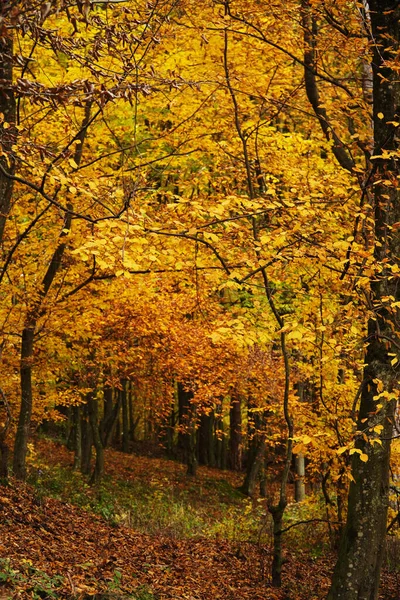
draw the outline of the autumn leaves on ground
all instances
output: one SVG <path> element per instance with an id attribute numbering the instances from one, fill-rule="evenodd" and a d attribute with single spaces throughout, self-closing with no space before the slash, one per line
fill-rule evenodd
<path id="1" fill-rule="evenodd" d="M 269 585 L 270 549 L 267 542 L 271 523 L 264 524 L 261 503 L 244 502 L 235 490 L 239 478 L 207 469 L 201 470 L 197 480 L 188 479 L 179 463 L 111 452 L 113 460 L 109 481 L 100 489 L 80 488 L 81 482 L 69 477 L 68 482 L 53 481 L 57 464 L 53 461 L 48 472 L 44 463 L 34 488 L 17 485 L 1 489 L 1 554 L 10 556 L 7 568 L 3 559 L 1 569 L 5 591 L 28 597 L 39 592 L 40 585 L 53 596 L 79 596 L 105 592 L 136 593 L 138 598 L 211 599 L 300 599 L 323 598 L 329 582 L 331 560 L 320 557 L 324 550 L 324 537 L 317 534 L 313 540 L 307 540 L 308 551 L 303 551 L 298 546 L 288 550 L 284 590 L 272 591 Z M 65 464 L 69 458 L 54 445 L 40 442 L 41 453 L 56 456 Z M 67 501 L 75 495 L 83 509 Z M 129 496 L 130 483 L 138 496 Z M 48 494 L 60 497 L 65 501 L 50 499 Z M 112 486 L 119 491 L 116 495 L 111 493 Z M 317 544 L 311 552 L 310 541 Z M 152 533 L 146 534 L 147 526 Z"/>
<path id="2" fill-rule="evenodd" d="M 236 474 L 202 467 L 195 479 L 188 477 L 181 463 L 160 458 L 124 454 L 111 450 L 107 453 L 110 466 L 103 485 L 98 488 L 89 487 L 71 468 L 71 455 L 64 447 L 49 440 L 38 440 L 31 476 L 33 487 L 11 482 L 10 487 L 1 487 L 0 504 L 1 510 L 0 541 L 1 563 L 1 597 L 30 598 L 88 598 L 103 594 L 107 598 L 125 596 L 140 600 L 214 600 L 318 600 L 326 597 L 333 566 L 333 555 L 329 550 L 325 524 L 314 523 L 293 528 L 285 538 L 284 586 L 279 590 L 271 588 L 270 578 L 271 548 L 271 523 L 261 499 L 249 501 L 236 489 L 242 479 Z M 390 569 L 384 574 L 381 599 L 396 600 L 400 591 L 396 557 L 392 555 Z M 293 502 L 290 506 L 288 522 L 312 517 L 315 513 L 310 505 L 296 506 Z"/>

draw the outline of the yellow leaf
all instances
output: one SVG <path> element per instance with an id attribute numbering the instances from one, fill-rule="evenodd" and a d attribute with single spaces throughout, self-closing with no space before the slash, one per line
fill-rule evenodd
<path id="1" fill-rule="evenodd" d="M 381 112 L 380 111 L 377 115 L 377 117 L 381 120 L 384 118 L 384 114 Z"/>
<path id="2" fill-rule="evenodd" d="M 288 333 L 287 338 L 289 340 L 296 340 L 302 339 L 304 334 L 299 330 L 295 330 Z"/>
<path id="3" fill-rule="evenodd" d="M 368 455 L 364 453 L 361 453 L 360 456 L 360 460 L 364 462 L 367 462 L 368 460 Z"/>

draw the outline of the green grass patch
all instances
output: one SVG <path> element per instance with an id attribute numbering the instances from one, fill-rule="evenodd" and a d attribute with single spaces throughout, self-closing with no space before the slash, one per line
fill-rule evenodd
<path id="1" fill-rule="evenodd" d="M 64 583 L 64 578 L 58 575 L 50 576 L 46 573 L 35 568 L 30 561 L 23 561 L 18 569 L 13 567 L 9 559 L 0 559 L 0 585 L 5 587 L 5 595 L 7 595 L 7 590 L 10 590 L 10 599 L 12 594 L 12 590 L 16 589 L 29 595 L 33 600 L 58 598 L 58 593 Z"/>

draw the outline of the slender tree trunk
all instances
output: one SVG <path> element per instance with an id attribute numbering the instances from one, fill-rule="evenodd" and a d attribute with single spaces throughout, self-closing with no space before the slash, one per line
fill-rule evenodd
<path id="1" fill-rule="evenodd" d="M 273 557 L 271 570 L 272 584 L 273 587 L 281 587 L 282 579 L 282 531 L 283 517 L 286 507 L 286 503 L 281 501 L 276 505 L 268 507 L 273 519 Z"/>
<path id="2" fill-rule="evenodd" d="M 129 453 L 129 416 L 128 403 L 127 384 L 127 380 L 123 379 L 121 382 L 122 386 L 121 392 L 122 414 L 122 451 L 125 453 Z"/>
<path id="3" fill-rule="evenodd" d="M 133 399 L 133 384 L 130 380 L 128 383 L 128 402 L 129 424 L 129 441 L 134 443 L 135 437 L 135 431 L 139 420 L 135 420 L 134 414 Z"/>
<path id="4" fill-rule="evenodd" d="M 81 441 L 82 445 L 81 454 L 81 472 L 85 475 L 89 475 L 91 469 L 92 447 L 93 443 L 91 427 L 89 421 L 88 408 L 87 404 L 81 407 Z"/>
<path id="5" fill-rule="evenodd" d="M 215 420 L 215 435 L 216 439 L 215 443 L 216 449 L 216 466 L 220 469 L 226 469 L 227 463 L 227 454 L 226 437 L 224 431 L 224 423 L 222 418 L 219 413 Z"/>
<path id="6" fill-rule="evenodd" d="M 82 420 L 81 415 L 82 409 L 80 405 L 73 407 L 74 428 L 74 462 L 73 466 L 74 470 L 82 470 Z"/>
<path id="7" fill-rule="evenodd" d="M 93 442 L 95 448 L 96 456 L 95 466 L 91 478 L 91 483 L 99 483 L 104 475 L 104 448 L 99 429 L 98 406 L 98 401 L 93 392 L 88 394 L 88 413 Z"/>
<path id="8" fill-rule="evenodd" d="M 242 471 L 242 429 L 241 401 L 240 396 L 233 396 L 231 400 L 230 417 L 230 438 L 229 442 L 230 466 L 231 470 Z"/>
<path id="9" fill-rule="evenodd" d="M 109 384 L 105 382 L 103 386 L 103 396 L 104 400 L 103 405 L 103 417 L 101 420 L 100 429 L 103 442 L 104 446 L 107 446 L 106 442 L 107 434 L 110 424 L 113 420 L 113 392 L 112 388 Z M 106 370 L 105 377 L 106 377 L 111 373 Z"/>
<path id="10" fill-rule="evenodd" d="M 6 129 L 1 126 L 0 143 L 1 148 L 6 155 L 0 157 L 0 168 L 9 174 L 14 176 L 15 170 L 15 162 L 12 156 L 12 147 L 16 139 L 16 131 L 15 127 L 16 117 L 16 106 L 14 94 L 12 87 L 13 77 L 13 47 L 12 30 L 7 31 L 4 25 L 2 36 L 0 42 L 0 111 L 4 116 L 4 121 L 11 126 Z M 13 181 L 0 172 L 0 245 L 3 239 L 4 230 L 11 204 L 13 189 Z M 4 17 L 2 8 L 0 6 L 0 13 Z"/>
<path id="11" fill-rule="evenodd" d="M 213 410 L 208 414 L 202 414 L 200 417 L 200 421 L 198 431 L 198 459 L 200 464 L 211 466 L 215 466 L 214 445 L 214 441 L 213 437 L 214 433 L 213 428 Z"/>
<path id="12" fill-rule="evenodd" d="M 400 241 L 397 229 L 400 218 L 400 203 L 397 188 L 391 181 L 397 182 L 400 170 L 397 158 L 383 155 L 385 150 L 389 153 L 398 151 L 397 124 L 400 120 L 400 86 L 397 68 L 392 68 L 400 46 L 400 8 L 397 2 L 370 0 L 370 15 L 373 43 L 373 79 L 374 155 L 382 158 L 375 159 L 371 174 L 377 179 L 373 189 L 375 208 L 375 255 L 377 272 L 371 283 L 371 317 L 368 324 L 368 346 L 365 359 L 364 384 L 362 389 L 358 425 L 358 430 L 366 433 L 357 437 L 356 447 L 369 458 L 366 462 L 361 461 L 359 455 L 353 454 L 352 471 L 354 482 L 350 484 L 347 520 L 340 546 L 338 559 L 328 600 L 377 600 L 387 521 L 390 451 L 398 374 L 394 358 L 399 359 L 399 310 L 387 300 L 400 301 L 400 287 L 393 273 L 398 271 L 397 261 L 400 254 Z M 382 392 L 378 406 L 376 400 Z"/>
<path id="13" fill-rule="evenodd" d="M 8 445 L 1 435 L 0 437 L 0 450 L 1 454 L 0 469 L 0 482 L 7 482 L 8 478 L 8 467 L 9 449 Z"/>
<path id="14" fill-rule="evenodd" d="M 27 448 L 32 411 L 33 400 L 32 385 L 32 364 L 33 356 L 34 336 L 36 324 L 36 319 L 27 322 L 22 334 L 20 371 L 21 393 L 21 404 L 15 440 L 13 468 L 14 474 L 18 479 L 24 480 L 26 476 L 26 460 Z"/>
<path id="15" fill-rule="evenodd" d="M 257 436 L 258 440 L 249 458 L 244 481 L 240 489 L 245 494 L 250 497 L 254 496 L 261 469 L 263 468 L 265 456 L 265 439 L 264 434 Z"/>
<path id="16" fill-rule="evenodd" d="M 175 457 L 175 442 L 174 444 L 175 436 L 176 414 L 175 407 L 175 403 L 173 403 L 168 417 L 166 437 L 166 446 L 167 456 L 171 457 L 171 458 Z"/>
<path id="17" fill-rule="evenodd" d="M 305 479 L 305 459 L 303 454 L 300 453 L 295 456 L 295 468 L 296 472 L 295 487 L 295 498 L 296 502 L 302 502 L 306 497 L 304 477 Z"/>
<path id="18" fill-rule="evenodd" d="M 178 382 L 178 391 L 179 413 L 181 432 L 181 447 L 183 447 L 185 462 L 187 466 L 187 475 L 196 476 L 197 465 L 196 446 L 196 434 L 195 411 L 192 405 L 193 392 L 186 390 L 184 386 L 181 382 Z"/>
<path id="19" fill-rule="evenodd" d="M 1 455 L 0 468 L 0 484 L 8 482 L 8 473 L 9 475 L 8 467 L 9 447 L 7 443 L 7 435 L 9 427 L 11 423 L 11 412 L 9 404 L 6 396 L 0 387 L 0 404 L 1 412 L 4 412 L 6 414 L 2 418 L 3 423 L 0 432 L 0 451 Z"/>

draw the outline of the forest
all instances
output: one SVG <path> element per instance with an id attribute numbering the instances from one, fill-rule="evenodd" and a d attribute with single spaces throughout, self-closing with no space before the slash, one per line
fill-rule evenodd
<path id="1" fill-rule="evenodd" d="M 400 596 L 400 413 L 399 405 L 400 305 L 400 2 L 395 0 L 2 0 L 0 7 L 0 599 L 159 600 L 397 600 Z"/>

